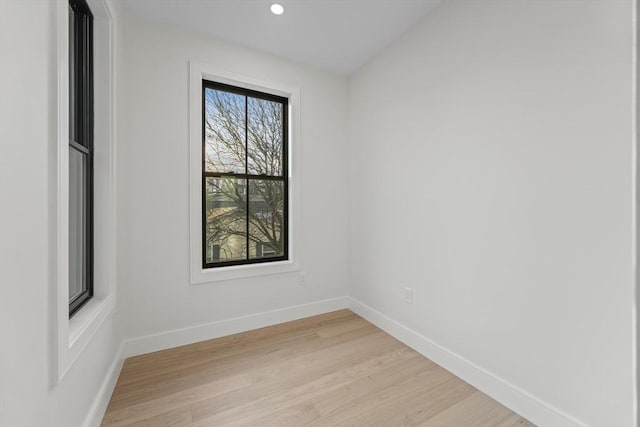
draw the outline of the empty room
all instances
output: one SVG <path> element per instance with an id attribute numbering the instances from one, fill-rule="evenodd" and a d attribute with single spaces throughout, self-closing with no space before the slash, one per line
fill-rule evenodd
<path id="1" fill-rule="evenodd" d="M 420 426 L 425 427 L 639 427 L 637 358 L 638 160 L 637 137 L 637 0 L 0 0 L 0 427 L 306 427 Z"/>

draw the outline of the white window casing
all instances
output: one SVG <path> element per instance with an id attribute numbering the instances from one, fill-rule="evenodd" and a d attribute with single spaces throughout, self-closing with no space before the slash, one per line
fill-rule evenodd
<path id="1" fill-rule="evenodd" d="M 265 275 L 299 271 L 301 263 L 300 226 L 300 197 L 301 193 L 300 170 L 300 89 L 284 83 L 265 81 L 241 74 L 217 68 L 210 65 L 190 60 L 189 85 L 189 100 L 190 200 L 190 284 L 198 284 Z M 204 269 L 202 265 L 202 165 L 202 80 L 208 80 L 289 98 L 288 163 L 289 196 L 288 205 L 289 230 L 288 234 L 289 260 Z"/>
<path id="2" fill-rule="evenodd" d="M 51 276 L 54 283 L 51 301 L 53 348 L 51 384 L 55 384 L 61 381 L 105 320 L 114 310 L 116 301 L 115 288 L 116 257 L 115 253 L 116 227 L 114 108 L 113 16 L 106 0 L 86 0 L 94 17 L 94 140 L 95 144 L 94 175 L 94 296 L 69 320 L 69 137 L 69 51 L 68 0 L 56 0 L 56 84 L 56 136 L 51 152 L 50 210 L 51 214 Z"/>

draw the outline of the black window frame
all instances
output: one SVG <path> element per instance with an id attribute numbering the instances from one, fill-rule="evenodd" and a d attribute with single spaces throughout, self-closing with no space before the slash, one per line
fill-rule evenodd
<path id="1" fill-rule="evenodd" d="M 270 263 L 289 260 L 289 159 L 288 155 L 289 143 L 289 98 L 206 79 L 202 79 L 201 103 L 202 117 L 201 130 L 202 134 L 201 161 L 201 211 L 202 227 L 201 231 L 202 259 L 202 269 L 210 269 L 232 266 Z M 245 173 L 230 173 L 212 172 L 206 170 L 206 132 L 205 128 L 206 100 L 206 89 L 211 89 L 279 103 L 283 105 L 282 136 L 282 176 L 249 174 L 248 160 L 245 160 Z M 246 258 L 238 260 L 222 261 L 211 263 L 207 261 L 207 197 L 206 182 L 207 178 L 227 178 L 244 179 L 247 185 L 246 208 L 247 215 Z M 249 215 L 248 217 L 250 199 L 249 194 L 249 183 L 250 179 L 259 180 L 275 180 L 283 182 L 283 212 L 282 243 L 283 254 L 279 256 L 256 258 L 250 258 L 250 237 L 248 231 Z M 248 150 L 248 139 L 246 129 L 248 123 L 247 100 L 245 100 L 245 150 Z"/>
<path id="2" fill-rule="evenodd" d="M 94 296 L 94 280 L 93 276 L 94 266 L 93 230 L 94 226 L 94 174 L 93 170 L 94 156 L 94 86 L 93 63 L 93 16 L 90 9 L 85 0 L 69 0 L 69 20 L 73 19 L 73 26 L 70 25 L 69 42 L 69 148 L 85 156 L 86 162 L 84 188 L 85 215 L 84 219 L 85 223 L 84 285 L 81 293 L 74 298 L 69 300 L 69 314 L 70 318 Z"/>

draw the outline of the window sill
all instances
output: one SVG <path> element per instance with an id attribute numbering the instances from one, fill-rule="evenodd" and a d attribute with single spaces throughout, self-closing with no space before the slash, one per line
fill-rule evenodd
<path id="1" fill-rule="evenodd" d="M 94 297 L 72 317 L 69 321 L 69 328 L 68 332 L 69 338 L 69 348 L 73 347 L 78 341 L 83 341 L 83 337 L 86 335 L 90 337 L 100 325 L 115 306 L 112 302 L 114 298 L 98 298 Z"/>
<path id="2" fill-rule="evenodd" d="M 109 295 L 109 297 L 101 299 L 95 297 L 77 312 L 75 316 L 67 321 L 67 328 L 61 328 L 59 349 L 58 368 L 58 376 L 57 381 L 60 382 L 73 365 L 77 359 L 99 329 L 107 317 L 112 313 L 115 308 L 115 297 Z"/>
<path id="3" fill-rule="evenodd" d="M 259 276 L 287 273 L 296 272 L 300 271 L 299 265 L 295 261 L 290 260 L 286 261 L 281 261 L 258 264 L 253 264 L 223 267 L 207 269 L 200 269 L 192 271 L 191 280 L 191 285 L 230 280 L 234 280 Z"/>

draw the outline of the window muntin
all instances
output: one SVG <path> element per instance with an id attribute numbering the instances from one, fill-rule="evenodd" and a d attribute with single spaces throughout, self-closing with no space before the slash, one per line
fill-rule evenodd
<path id="1" fill-rule="evenodd" d="M 202 92 L 202 263 L 205 268 L 288 260 L 288 170 L 287 159 L 288 99 L 283 97 L 215 82 L 203 80 Z"/>
<path id="2" fill-rule="evenodd" d="M 93 17 L 89 8 L 84 0 L 69 0 L 69 7 L 69 286 L 69 317 L 75 314 L 93 295 L 93 127 L 94 123 L 93 112 Z"/>

